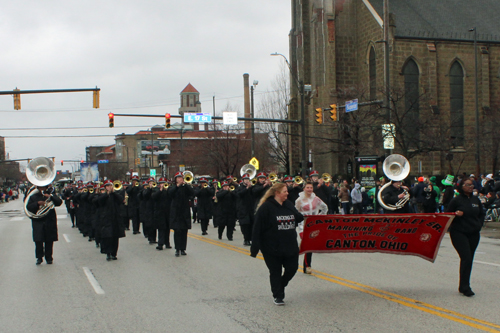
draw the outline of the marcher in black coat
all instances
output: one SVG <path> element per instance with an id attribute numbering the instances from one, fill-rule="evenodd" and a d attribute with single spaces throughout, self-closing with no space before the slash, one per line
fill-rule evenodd
<path id="1" fill-rule="evenodd" d="M 72 183 L 70 187 L 66 189 L 63 193 L 63 196 L 66 204 L 67 210 L 70 216 L 72 224 L 72 228 L 76 227 L 75 226 L 75 221 L 76 209 L 74 201 L 74 197 L 78 192 L 77 188 L 76 187 L 76 183 Z"/>
<path id="2" fill-rule="evenodd" d="M 144 182 L 142 188 L 138 193 L 137 198 L 139 210 L 139 218 L 141 224 L 142 222 L 143 233 L 144 237 L 148 239 L 148 231 L 145 225 L 145 221 L 147 220 L 147 201 L 144 197 L 144 191 L 148 186 L 148 184 Z"/>
<path id="3" fill-rule="evenodd" d="M 112 181 L 108 180 L 103 184 L 107 192 L 98 196 L 98 203 L 101 208 L 100 212 L 101 216 L 100 220 L 102 224 L 101 229 L 101 245 L 107 255 L 107 259 L 108 261 L 117 259 L 117 253 L 119 245 L 119 238 L 125 237 L 125 228 L 120 217 L 120 206 L 124 199 L 123 197 L 113 191 L 114 187 Z"/>
<path id="4" fill-rule="evenodd" d="M 401 199 L 405 196 L 404 190 L 408 191 L 408 188 L 406 186 L 402 186 L 402 181 L 392 181 L 391 185 L 384 189 L 381 195 L 384 203 L 386 204 L 394 205 Z M 410 203 L 406 202 L 403 207 L 395 210 L 388 210 L 384 208 L 384 214 L 394 214 L 409 213 L 409 204 Z"/>
<path id="5" fill-rule="evenodd" d="M 166 186 L 166 179 L 162 177 L 159 180 L 157 189 L 154 189 L 151 197 L 153 205 L 152 227 L 158 231 L 158 246 L 155 248 L 158 250 L 163 250 L 164 244 L 167 248 L 171 248 L 169 239 L 170 235 L 169 218 L 169 212 L 171 201 L 168 197 L 168 192 Z"/>
<path id="6" fill-rule="evenodd" d="M 195 194 L 192 187 L 184 182 L 183 176 L 182 172 L 177 172 L 174 178 L 175 184 L 169 185 L 168 194 L 172 200 L 170 208 L 170 226 L 174 231 L 175 256 L 186 255 L 187 239 L 188 230 L 191 229 L 191 213 L 189 203 L 190 198 Z"/>
<path id="7" fill-rule="evenodd" d="M 129 229 L 130 223 L 129 210 L 128 203 L 128 199 L 127 197 L 126 201 L 124 198 L 124 202 L 122 202 L 120 215 L 121 215 L 123 225 L 125 226 L 125 230 L 131 230 Z M 122 182 L 122 187 L 117 193 L 121 196 L 125 198 L 127 196 L 128 198 L 128 193 L 127 195 L 126 189 L 130 186 L 127 182 Z"/>
<path id="8" fill-rule="evenodd" d="M 478 197 L 472 194 L 474 187 L 472 180 L 466 177 L 457 188 L 460 194 L 456 197 L 452 199 L 447 208 L 447 212 L 455 212 L 456 216 L 453 221 L 449 229 L 451 241 L 460 257 L 460 269 L 459 292 L 468 297 L 475 295 L 470 286 L 470 278 L 475 252 L 480 240 L 480 231 L 484 222 L 485 214 L 481 202 Z"/>
<path id="9" fill-rule="evenodd" d="M 55 209 L 50 209 L 46 216 L 39 218 L 31 218 L 32 222 L 32 231 L 33 240 L 35 243 L 35 254 L 37 259 L 36 264 L 38 265 L 42 263 L 44 255 L 47 264 L 52 264 L 53 260 L 53 242 L 58 241 L 57 218 Z M 63 203 L 59 197 L 48 190 L 48 186 L 38 186 L 37 188 L 38 192 L 31 195 L 26 205 L 28 211 L 34 214 L 44 205 L 46 201 L 52 201 L 55 206 L 59 206 Z"/>
<path id="10" fill-rule="evenodd" d="M 237 198 L 235 192 L 230 190 L 229 182 L 225 181 L 222 184 L 222 189 L 216 193 L 218 204 L 220 207 L 221 216 L 219 220 L 218 233 L 218 238 L 221 239 L 225 228 L 227 227 L 226 235 L 229 241 L 233 241 L 233 234 L 235 226 L 237 209 L 236 211 L 236 204 Z"/>
<path id="11" fill-rule="evenodd" d="M 141 205 L 142 215 L 143 229 L 145 234 L 147 234 L 148 240 L 151 245 L 157 243 L 156 238 L 156 229 L 153 225 L 153 221 L 154 203 L 151 197 L 153 190 L 154 179 L 150 178 L 148 181 L 148 185 L 142 192 L 142 198 Z"/>
<path id="12" fill-rule="evenodd" d="M 426 188 L 424 190 L 424 195 L 425 195 L 423 203 L 424 213 L 435 213 L 436 211 L 436 200 L 437 194 L 432 185 L 428 184 Z"/>
<path id="13" fill-rule="evenodd" d="M 287 186 L 288 196 L 288 200 L 292 202 L 293 204 L 298 198 L 301 191 L 302 193 L 302 185 L 300 185 L 294 182 L 294 178 L 290 176 L 286 176 L 288 177 L 285 177 L 284 181 Z"/>
<path id="14" fill-rule="evenodd" d="M 264 195 L 269 188 L 271 188 L 272 184 L 267 177 L 267 175 L 263 172 L 261 172 L 257 174 L 257 182 L 252 188 L 252 193 L 254 200 L 254 206 L 255 204 L 254 211 L 260 201 L 260 200 Z"/>
<path id="15" fill-rule="evenodd" d="M 200 187 L 194 190 L 197 198 L 197 216 L 201 223 L 201 227 L 202 235 L 207 235 L 207 232 L 209 221 L 212 217 L 213 205 L 213 198 L 215 194 L 215 188 L 208 186 L 207 179 L 203 177 L 199 179 Z"/>
<path id="16" fill-rule="evenodd" d="M 258 205 L 257 211 L 255 217 L 251 249 L 251 256 L 256 257 L 260 249 L 270 273 L 270 281 L 275 305 L 284 305 L 285 288 L 296 273 L 298 268 L 299 249 L 297 239 L 296 226 L 303 220 L 303 216 L 297 211 L 292 203 L 287 198 L 288 192 L 285 184 L 281 183 L 277 183 L 268 191 L 262 199 L 262 204 Z"/>
<path id="17" fill-rule="evenodd" d="M 238 187 L 235 191 L 237 196 L 237 216 L 244 239 L 243 245 L 247 246 L 251 246 L 252 231 L 254 220 L 254 206 L 255 208 L 254 199 L 252 193 L 252 185 L 248 174 L 244 174 L 242 178 L 243 181 Z"/>
<path id="18" fill-rule="evenodd" d="M 138 176 L 132 176 L 132 183 L 126 190 L 128 197 L 128 211 L 130 218 L 132 221 L 132 226 L 133 234 L 139 234 L 140 232 L 139 203 L 138 199 L 138 195 L 141 190 L 141 188 L 139 184 L 139 180 Z"/>

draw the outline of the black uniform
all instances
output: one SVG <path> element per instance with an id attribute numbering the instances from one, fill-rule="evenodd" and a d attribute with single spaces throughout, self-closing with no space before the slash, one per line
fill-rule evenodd
<path id="1" fill-rule="evenodd" d="M 35 254 L 38 261 L 37 263 L 41 263 L 43 257 L 45 256 L 46 262 L 51 263 L 53 259 L 52 255 L 53 253 L 53 242 L 58 241 L 57 218 L 55 209 L 50 209 L 47 215 L 40 218 L 32 218 L 33 241 L 35 242 Z M 53 195 L 48 199 L 43 194 L 39 192 L 31 195 L 27 204 L 27 210 L 35 214 L 39 210 L 38 202 L 47 200 L 52 201 L 56 207 L 62 205 L 62 200 L 57 195 Z"/>
<path id="2" fill-rule="evenodd" d="M 100 217 L 101 227 L 101 246 L 103 247 L 103 251 L 107 254 L 107 259 L 109 260 L 113 259 L 116 260 L 117 253 L 119 245 L 119 238 L 125 237 L 125 228 L 120 217 L 120 206 L 124 199 L 123 197 L 116 193 L 112 192 L 110 193 L 99 194 L 98 199 L 98 203 L 101 208 L 99 211 L 101 215 Z"/>
<path id="3" fill-rule="evenodd" d="M 327 205 L 329 212 L 327 213 L 332 213 L 330 209 L 331 207 L 331 203 L 330 199 L 332 190 L 331 191 L 331 187 L 327 186 L 324 184 L 318 187 L 319 183 L 315 182 L 313 184 L 313 190 L 316 195 L 317 196 Z"/>
<path id="4" fill-rule="evenodd" d="M 270 187 L 269 185 L 264 186 L 264 184 L 257 183 L 251 188 L 253 197 L 254 199 L 254 211 L 255 209 L 259 203 L 261 198 L 263 197 L 265 193 Z"/>
<path id="5" fill-rule="evenodd" d="M 233 234 L 235 226 L 236 220 L 236 201 L 237 197 L 234 191 L 226 190 L 219 190 L 216 195 L 220 209 L 221 214 L 218 223 L 218 233 L 219 239 L 221 239 L 225 228 L 227 227 L 226 233 L 228 240 L 233 241 Z"/>
<path id="6" fill-rule="evenodd" d="M 150 244 L 156 243 L 156 228 L 153 227 L 153 217 L 154 203 L 151 197 L 153 189 L 148 187 L 142 191 L 141 210 L 141 219 L 143 223 L 143 230 L 145 235 L 147 234 L 148 239 Z"/>
<path id="7" fill-rule="evenodd" d="M 74 201 L 74 196 L 78 193 L 76 188 L 71 187 L 66 189 L 63 193 L 68 214 L 69 214 L 71 219 L 72 225 L 72 227 L 75 227 L 75 217 L 76 211 Z"/>
<path id="8" fill-rule="evenodd" d="M 152 192 L 151 197 L 153 204 L 152 227 L 154 230 L 158 230 L 158 244 L 157 249 L 162 250 L 164 244 L 167 248 L 171 248 L 170 243 L 169 211 L 171 202 L 171 200 L 168 196 L 167 189 L 165 188 L 161 191 L 158 189 L 156 189 Z"/>
<path id="9" fill-rule="evenodd" d="M 248 188 L 243 182 L 236 190 L 237 200 L 237 216 L 244 239 L 244 245 L 250 245 L 252 237 L 252 230 L 254 222 L 254 198 L 252 194 L 252 187 Z"/>
<path id="10" fill-rule="evenodd" d="M 127 193 L 129 198 L 128 199 L 128 212 L 129 216 L 132 221 L 133 234 L 138 234 L 139 232 L 140 221 L 139 216 L 139 206 L 138 195 L 141 190 L 140 186 L 136 186 L 130 185 L 126 190 Z"/>
<path id="11" fill-rule="evenodd" d="M 395 205 L 400 199 L 398 198 L 399 194 L 403 193 L 405 189 L 399 188 L 398 190 L 395 186 L 391 185 L 384 189 L 384 190 L 381 195 L 384 203 L 386 204 Z M 394 210 L 388 210 L 384 209 L 384 213 L 387 214 L 394 214 L 409 213 L 409 204 L 407 201 L 404 206 L 402 208 Z"/>
<path id="12" fill-rule="evenodd" d="M 187 245 L 187 238 L 188 230 L 191 229 L 191 215 L 189 201 L 194 194 L 193 188 L 189 185 L 184 184 L 180 186 L 174 184 L 170 186 L 169 185 L 168 194 L 172 200 L 170 208 L 170 226 L 174 231 L 174 242 L 177 256 L 179 251 L 185 252 Z"/>
<path id="13" fill-rule="evenodd" d="M 213 207 L 213 200 L 215 189 L 209 186 L 205 187 L 202 186 L 194 190 L 195 194 L 197 198 L 197 216 L 201 223 L 201 230 L 203 235 L 206 235 L 209 221 L 212 217 Z"/>

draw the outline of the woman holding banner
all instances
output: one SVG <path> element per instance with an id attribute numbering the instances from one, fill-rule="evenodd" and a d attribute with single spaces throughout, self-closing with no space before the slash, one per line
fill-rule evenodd
<path id="1" fill-rule="evenodd" d="M 454 212 L 456 216 L 449 229 L 451 241 L 460 257 L 460 273 L 459 292 L 468 297 L 475 295 L 470 286 L 470 278 L 475 251 L 479 243 L 480 237 L 480 231 L 483 225 L 485 214 L 479 198 L 473 195 L 474 184 L 470 178 L 465 178 L 457 188 L 459 195 L 451 200 L 447 208 L 447 212 Z"/>
<path id="2" fill-rule="evenodd" d="M 319 197 L 315 195 L 313 188 L 313 183 L 308 181 L 305 185 L 303 192 L 299 193 L 299 198 L 295 202 L 295 207 L 303 216 L 316 215 L 326 215 L 328 211 L 328 207 Z M 304 255 L 303 268 L 303 272 L 306 274 L 311 274 L 312 272 L 311 266 L 312 260 L 312 253 L 307 253 Z"/>
<path id="3" fill-rule="evenodd" d="M 257 210 L 255 216 L 251 249 L 251 256 L 256 257 L 260 249 L 270 273 L 270 282 L 275 305 L 285 305 L 283 300 L 285 296 L 284 289 L 295 274 L 298 268 L 299 249 L 296 230 L 297 224 L 303 221 L 303 217 L 295 208 L 291 202 L 287 200 L 288 193 L 286 185 L 282 183 L 276 183 L 263 196 L 257 206 Z"/>

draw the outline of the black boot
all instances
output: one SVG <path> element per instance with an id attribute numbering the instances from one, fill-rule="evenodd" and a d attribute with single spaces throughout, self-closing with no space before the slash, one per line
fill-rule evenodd
<path id="1" fill-rule="evenodd" d="M 106 259 L 107 261 L 111 261 L 112 259 L 111 254 L 107 254 L 107 258 Z"/>
<path id="2" fill-rule="evenodd" d="M 180 255 L 180 254 L 179 250 L 176 250 L 175 255 L 177 257 L 181 256 Z"/>

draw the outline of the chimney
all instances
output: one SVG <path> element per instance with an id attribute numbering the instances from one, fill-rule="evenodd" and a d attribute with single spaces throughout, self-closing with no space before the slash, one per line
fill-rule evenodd
<path id="1" fill-rule="evenodd" d="M 244 75 L 243 73 L 244 83 L 244 117 L 246 118 L 250 118 L 251 116 L 250 101 L 249 78 L 249 74 L 245 73 Z M 249 121 L 245 121 L 245 133 L 249 135 L 250 135 L 251 131 L 251 124 Z"/>

